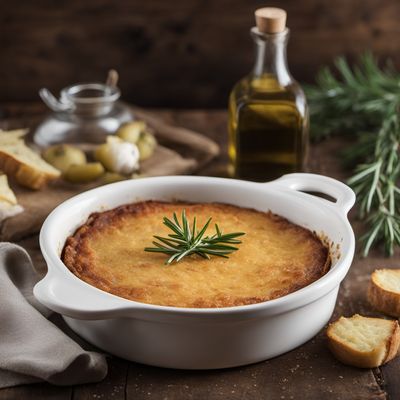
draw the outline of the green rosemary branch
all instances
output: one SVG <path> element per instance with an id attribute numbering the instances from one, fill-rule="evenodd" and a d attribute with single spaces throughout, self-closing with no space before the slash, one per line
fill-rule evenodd
<path id="1" fill-rule="evenodd" d="M 366 223 L 366 233 L 362 236 L 363 254 L 367 256 L 371 248 L 379 243 L 383 243 L 386 255 L 392 255 L 395 247 L 400 245 L 400 189 L 398 185 L 400 174 L 399 156 L 400 134 L 399 108 L 400 104 L 400 76 L 389 63 L 385 69 L 380 69 L 371 54 L 366 54 L 361 59 L 359 64 L 351 68 L 344 58 L 340 58 L 336 61 L 337 77 L 327 68 L 323 69 L 318 76 L 316 86 L 306 88 L 310 105 L 311 125 L 311 134 L 314 139 L 321 140 L 333 134 L 351 135 L 358 141 L 343 152 L 345 164 L 354 168 L 354 175 L 347 181 L 356 193 L 359 209 L 359 215 Z"/>
<path id="2" fill-rule="evenodd" d="M 181 216 L 181 221 L 178 220 L 176 213 L 173 214 L 173 221 L 165 216 L 162 223 L 169 228 L 173 233 L 169 234 L 168 237 L 163 237 L 154 235 L 153 237 L 159 241 L 152 241 L 155 247 L 146 247 L 144 250 L 148 252 L 166 253 L 169 257 L 165 263 L 168 264 L 182 260 L 183 258 L 192 254 L 196 254 L 206 259 L 210 259 L 210 255 L 228 258 L 228 255 L 239 249 L 233 245 L 237 245 L 241 243 L 237 238 L 246 234 L 242 232 L 223 234 L 217 224 L 215 224 L 216 233 L 211 236 L 205 236 L 205 233 L 212 219 L 211 217 L 199 231 L 197 227 L 196 217 L 194 217 L 192 226 L 191 228 L 186 216 L 185 210 L 183 210 Z"/>

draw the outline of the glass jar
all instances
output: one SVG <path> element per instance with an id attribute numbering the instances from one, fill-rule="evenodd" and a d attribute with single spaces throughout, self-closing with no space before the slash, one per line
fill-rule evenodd
<path id="1" fill-rule="evenodd" d="M 120 101 L 120 91 L 117 87 L 101 83 L 86 83 L 84 84 L 77 84 L 64 88 L 60 93 L 60 98 L 56 99 L 47 89 L 40 89 L 39 95 L 47 106 L 51 109 L 52 113 L 43 120 L 36 129 L 33 135 L 33 140 L 38 146 L 43 147 L 54 144 L 61 143 L 103 143 L 107 135 L 114 134 L 120 125 L 133 119 L 133 114 L 129 107 Z"/>

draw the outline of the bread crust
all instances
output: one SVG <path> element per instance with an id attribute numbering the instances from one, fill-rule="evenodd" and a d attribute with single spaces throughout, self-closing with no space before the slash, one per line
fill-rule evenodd
<path id="1" fill-rule="evenodd" d="M 374 368 L 384 364 L 393 359 L 398 353 L 400 342 L 400 328 L 397 320 L 389 321 L 392 325 L 392 331 L 387 340 L 380 346 L 370 351 L 360 351 L 354 348 L 351 344 L 347 343 L 344 339 L 337 336 L 333 332 L 335 325 L 341 322 L 345 317 L 340 317 L 339 319 L 329 325 L 327 331 L 328 345 L 331 351 L 337 359 L 345 364 L 361 368 Z M 376 320 L 382 320 L 378 318 L 373 318 L 361 317 L 369 320 L 373 323 Z M 357 314 L 352 317 L 352 318 L 361 316 Z"/>
<path id="2" fill-rule="evenodd" d="M 62 255 L 63 262 L 76 276 L 90 284 L 113 294 L 135 301 L 168 306 L 210 308 L 237 306 L 257 303 L 280 297 L 306 286 L 319 278 L 329 270 L 330 264 L 329 250 L 314 233 L 292 223 L 277 215 L 220 203 L 193 204 L 184 202 L 174 202 L 146 201 L 121 206 L 109 211 L 92 214 L 86 223 L 67 239 Z M 204 260 L 195 256 L 169 266 L 164 265 L 165 255 L 143 252 L 144 247 L 150 245 L 154 234 L 159 234 L 162 227 L 162 215 L 170 216 L 175 210 L 179 213 L 184 207 L 187 211 L 190 221 L 193 215 L 205 220 L 212 215 L 214 222 L 221 223 L 221 228 L 228 231 L 247 230 L 239 249 L 226 260 L 214 257 L 210 260 Z M 252 234 L 261 233 L 266 223 L 274 230 L 266 239 L 280 241 L 278 236 L 282 234 L 282 240 L 292 240 L 305 248 L 306 254 L 301 255 L 291 248 L 285 249 L 290 253 L 282 256 L 290 261 L 284 266 L 278 256 L 271 257 L 267 248 L 252 247 Z M 125 253 L 124 259 L 117 263 L 110 254 L 114 250 L 116 259 Z M 114 246 L 120 250 L 113 249 L 109 242 L 118 239 Z M 135 238 L 125 237 L 131 233 Z M 271 281 L 276 282 L 276 286 L 271 286 Z M 280 243 L 284 249 L 286 243 Z M 246 226 L 247 220 L 252 223 Z"/>
<path id="3" fill-rule="evenodd" d="M 387 354 L 382 364 L 386 363 L 391 360 L 397 356 L 399 352 L 400 340 L 400 329 L 398 321 L 396 320 L 397 321 L 393 321 L 393 328 L 392 333 L 390 337 L 390 339 L 387 344 Z"/>
<path id="4" fill-rule="evenodd" d="M 391 270 L 379 269 L 381 270 L 376 270 L 372 273 L 368 289 L 368 299 L 371 305 L 377 310 L 391 316 L 398 318 L 400 317 L 400 293 L 396 292 L 384 287 L 379 281 L 378 276 L 381 271 L 389 271 Z"/>
<path id="5" fill-rule="evenodd" d="M 24 163 L 17 159 L 12 156 L 6 152 L 2 152 L 0 148 L 0 169 L 4 171 L 8 175 L 14 177 L 18 183 L 22 185 L 35 190 L 39 189 L 45 185 L 50 181 L 55 179 L 59 177 L 60 173 L 56 170 L 52 173 L 48 171 L 44 171 Z"/>

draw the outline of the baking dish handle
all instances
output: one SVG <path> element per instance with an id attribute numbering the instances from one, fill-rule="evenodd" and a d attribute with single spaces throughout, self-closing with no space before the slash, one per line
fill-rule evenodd
<path id="1" fill-rule="evenodd" d="M 115 296 L 109 295 L 104 296 L 104 293 L 73 276 L 57 276 L 64 273 L 55 269 L 58 267 L 52 266 L 44 278 L 36 284 L 33 290 L 35 298 L 45 306 L 51 310 L 66 316 L 77 319 L 84 319 L 91 320 L 106 319 L 118 317 L 131 316 L 136 311 L 138 307 L 132 306 L 127 306 L 126 301 Z"/>
<path id="2" fill-rule="evenodd" d="M 335 199 L 335 202 L 318 197 L 320 200 L 331 204 L 331 205 L 347 214 L 354 204 L 356 198 L 352 189 L 343 183 L 335 179 L 321 175 L 306 173 L 294 173 L 285 175 L 271 183 L 284 186 L 292 190 L 310 192 L 315 192 L 325 194 Z"/>

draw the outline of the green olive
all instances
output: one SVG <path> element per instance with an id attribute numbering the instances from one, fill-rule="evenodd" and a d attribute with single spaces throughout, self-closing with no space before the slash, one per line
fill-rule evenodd
<path id="1" fill-rule="evenodd" d="M 104 144 L 99 145 L 96 149 L 94 153 L 94 157 L 96 161 L 100 162 L 104 167 L 106 170 L 111 171 L 113 170 L 113 158 L 110 153 L 110 147 L 108 143 L 104 143 Z"/>
<path id="2" fill-rule="evenodd" d="M 112 172 L 105 172 L 103 176 L 102 177 L 102 182 L 105 184 L 113 183 L 127 179 L 126 177 L 118 173 Z"/>
<path id="3" fill-rule="evenodd" d="M 80 165 L 71 165 L 68 169 L 64 174 L 64 179 L 70 182 L 75 183 L 85 183 L 93 181 L 99 178 L 104 173 L 104 169 L 101 163 L 97 162 L 91 162 L 93 163 L 88 163 Z"/>
<path id="4" fill-rule="evenodd" d="M 145 176 L 145 175 L 138 172 L 136 172 L 132 174 L 130 178 L 133 179 L 139 179 Z"/>
<path id="5" fill-rule="evenodd" d="M 64 173 L 68 170 L 70 166 L 75 165 L 81 165 L 86 163 L 86 156 L 84 152 L 78 148 L 67 144 L 60 144 L 58 145 L 51 146 L 44 150 L 42 155 L 45 160 L 50 164 L 59 170 Z"/>
<path id="6" fill-rule="evenodd" d="M 125 141 L 136 144 L 138 141 L 142 132 L 146 130 L 146 123 L 143 121 L 134 121 L 123 124 L 118 130 L 117 129 L 116 135 Z"/>
<path id="7" fill-rule="evenodd" d="M 144 132 L 143 132 L 140 138 L 136 144 L 138 148 L 140 156 L 140 160 L 144 160 L 150 157 L 154 152 L 157 145 L 157 142 L 154 136 L 154 135 L 147 131 L 146 131 Z"/>

